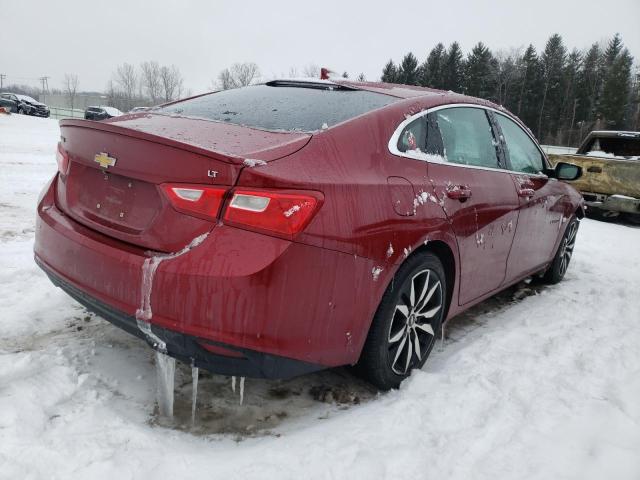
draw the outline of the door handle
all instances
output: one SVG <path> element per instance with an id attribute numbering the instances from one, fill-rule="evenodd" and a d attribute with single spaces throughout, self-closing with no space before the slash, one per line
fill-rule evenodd
<path id="1" fill-rule="evenodd" d="M 587 170 L 587 172 L 594 173 L 602 173 L 602 168 L 598 166 L 590 166 Z"/>
<path id="2" fill-rule="evenodd" d="M 461 202 L 464 202 L 473 195 L 468 185 L 451 185 L 447 187 L 446 192 L 447 197 L 451 199 L 458 200 Z"/>

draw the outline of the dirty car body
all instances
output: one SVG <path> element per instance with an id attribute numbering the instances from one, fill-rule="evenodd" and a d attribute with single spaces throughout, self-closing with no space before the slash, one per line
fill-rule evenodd
<path id="1" fill-rule="evenodd" d="M 594 131 L 587 136 L 574 155 L 550 155 L 551 162 L 563 161 L 572 163 L 582 167 L 583 175 L 578 179 L 569 183 L 581 192 L 588 206 L 610 216 L 614 216 L 620 213 L 631 214 L 640 220 L 640 132 L 612 131 Z"/>
<path id="2" fill-rule="evenodd" d="M 108 320 L 182 360 L 217 373 L 254 377 L 285 378 L 324 368 L 357 363 L 384 293 L 392 286 L 397 272 L 408 260 L 428 252 L 442 263 L 447 285 L 441 316 L 444 321 L 517 281 L 549 267 L 570 219 L 581 214 L 581 196 L 570 186 L 556 180 L 544 154 L 517 119 L 488 101 L 427 89 L 377 83 L 274 81 L 266 84 L 196 97 L 145 112 L 99 122 L 62 120 L 58 172 L 44 190 L 38 205 L 35 259 L 56 285 Z M 480 153 L 465 128 L 476 128 L 489 142 Z M 530 166 L 520 153 L 525 148 L 538 164 Z"/>

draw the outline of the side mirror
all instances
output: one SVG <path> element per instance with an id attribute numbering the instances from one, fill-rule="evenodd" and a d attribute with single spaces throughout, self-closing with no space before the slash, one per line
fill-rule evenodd
<path id="1" fill-rule="evenodd" d="M 565 180 L 569 181 L 576 180 L 582 176 L 582 167 L 573 164 L 562 162 L 558 162 L 555 167 L 554 172 L 554 177 L 560 180 Z"/>

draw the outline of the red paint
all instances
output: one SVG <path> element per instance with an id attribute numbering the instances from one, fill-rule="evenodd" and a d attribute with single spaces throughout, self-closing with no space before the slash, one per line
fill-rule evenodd
<path id="1" fill-rule="evenodd" d="M 564 228 L 561 217 L 568 217 L 579 207 L 580 197 L 569 185 L 554 180 L 525 178 L 508 172 L 463 168 L 391 155 L 387 145 L 396 127 L 409 115 L 434 106 L 461 102 L 490 107 L 490 103 L 459 95 L 405 86 L 340 82 L 401 98 L 398 102 L 317 133 L 273 133 L 226 124 L 145 113 L 99 123 L 75 120 L 61 122 L 64 151 L 68 153 L 68 175 L 58 175 L 47 187 L 38 206 L 35 254 L 44 265 L 79 289 L 131 316 L 139 306 L 142 266 L 148 250 L 176 252 L 201 233 L 210 232 L 204 243 L 185 254 L 160 264 L 154 278 L 152 298 L 153 324 L 215 342 L 330 366 L 356 363 L 380 298 L 407 254 L 427 247 L 449 252 L 455 267 L 448 318 L 549 263 Z M 234 214 L 229 206 L 234 194 L 242 191 L 277 199 L 263 218 L 254 212 Z M 167 195 L 166 185 L 213 190 L 214 203 L 194 208 Z M 294 225 L 279 215 L 302 200 L 311 202 Z M 93 159 L 101 151 L 117 159 L 116 165 L 104 171 Z M 245 158 L 263 160 L 267 164 L 251 168 L 242 165 Z M 533 196 L 519 196 L 519 187 L 533 190 Z M 383 269 L 376 279 L 371 272 L 376 266 Z"/>

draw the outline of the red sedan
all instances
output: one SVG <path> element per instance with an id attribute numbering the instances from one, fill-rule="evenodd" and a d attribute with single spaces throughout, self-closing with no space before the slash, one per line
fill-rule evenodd
<path id="1" fill-rule="evenodd" d="M 560 281 L 568 268 L 583 210 L 580 194 L 561 180 L 579 177 L 580 168 L 564 163 L 552 169 L 536 141 L 516 117 L 489 102 L 448 92 L 390 84 L 285 80 L 204 95 L 103 122 L 62 120 L 57 172 L 39 199 L 34 259 L 55 283 L 91 310 L 171 356 L 219 374 L 255 377 L 284 378 L 339 365 L 356 365 L 360 373 L 382 389 L 392 388 L 425 362 L 446 320 L 523 278 L 537 274 L 552 283 Z"/>

